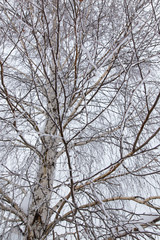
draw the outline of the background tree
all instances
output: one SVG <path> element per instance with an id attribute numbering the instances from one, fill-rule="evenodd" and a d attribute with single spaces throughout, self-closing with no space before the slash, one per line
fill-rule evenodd
<path id="1" fill-rule="evenodd" d="M 0 66 L 1 70 L 0 99 L 0 147 L 1 153 L 0 190 L 1 225 L 0 230 L 2 239 L 88 239 L 155 239 L 160 233 L 159 225 L 160 195 L 159 183 L 160 165 L 159 153 L 160 129 L 160 102 L 159 66 L 160 32 L 159 26 L 160 8 L 158 0 L 107 0 L 86 0 L 82 1 L 68 0 L 25 0 L 17 1 L 0 0 Z"/>

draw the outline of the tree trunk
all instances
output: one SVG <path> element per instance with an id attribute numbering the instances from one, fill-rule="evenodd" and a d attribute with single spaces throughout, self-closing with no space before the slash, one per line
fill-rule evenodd
<path id="1" fill-rule="evenodd" d="M 57 140 L 55 136 L 57 132 L 56 115 L 56 102 L 55 93 L 51 86 L 50 86 L 47 93 L 48 95 L 48 104 L 47 108 L 48 116 L 46 116 L 46 122 L 44 130 L 45 136 L 41 139 L 43 140 L 42 153 L 43 157 L 39 161 L 39 169 L 37 175 L 36 181 L 32 193 L 32 202 L 30 206 L 28 219 L 27 240 L 36 239 L 42 239 L 43 234 L 45 231 L 47 224 L 49 223 L 50 215 L 49 207 L 52 193 L 53 179 L 54 172 L 55 166 L 55 162 L 57 151 Z"/>

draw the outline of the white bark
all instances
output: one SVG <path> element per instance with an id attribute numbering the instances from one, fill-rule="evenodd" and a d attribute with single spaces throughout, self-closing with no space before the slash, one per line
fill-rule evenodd
<path id="1" fill-rule="evenodd" d="M 42 157 L 39 161 L 39 168 L 33 190 L 32 191 L 32 202 L 29 209 L 28 222 L 28 235 L 29 233 L 28 240 L 35 239 L 41 239 L 50 219 L 50 202 L 52 194 L 53 179 L 56 162 L 56 158 L 57 152 L 58 140 L 55 138 L 51 138 L 57 134 L 57 115 L 56 96 L 54 91 L 50 85 L 47 92 L 48 94 L 48 98 L 47 111 L 48 115 L 46 117 L 46 123 L 44 129 L 44 133 L 47 135 L 43 137 Z"/>

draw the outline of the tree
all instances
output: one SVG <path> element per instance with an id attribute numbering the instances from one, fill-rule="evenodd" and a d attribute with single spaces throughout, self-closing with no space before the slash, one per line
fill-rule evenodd
<path id="1" fill-rule="evenodd" d="M 160 37 L 159 21 L 160 15 L 160 8 L 157 0 L 107 0 L 85 0 L 81 1 L 71 0 L 26 0 L 16 1 L 0 0 L 0 26 L 1 30 L 0 53 L 1 82 L 0 87 L 0 126 L 1 130 L 0 139 L 1 158 L 0 193 L 1 223 L 0 231 L 2 239 L 58 239 L 154 239 L 160 234 L 159 223 L 160 217 L 159 213 L 160 207 L 159 170 L 160 164 L 159 153 L 160 129 L 159 125 L 160 119 L 159 111 L 160 107 L 159 61 Z"/>

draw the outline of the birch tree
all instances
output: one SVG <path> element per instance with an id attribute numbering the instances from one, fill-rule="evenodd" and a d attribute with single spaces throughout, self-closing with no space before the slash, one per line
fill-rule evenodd
<path id="1" fill-rule="evenodd" d="M 1 221 L 0 230 L 1 239 L 39 240 L 52 239 L 60 240 L 67 239 L 103 239 L 107 240 L 122 239 L 156 239 L 160 234 L 159 220 L 160 200 L 160 143 L 159 125 L 160 119 L 160 88 L 159 71 L 160 29 L 159 25 L 160 13 L 159 0 L 98 0 L 38 0 L 0 0 L 0 143 L 0 217 Z"/>

